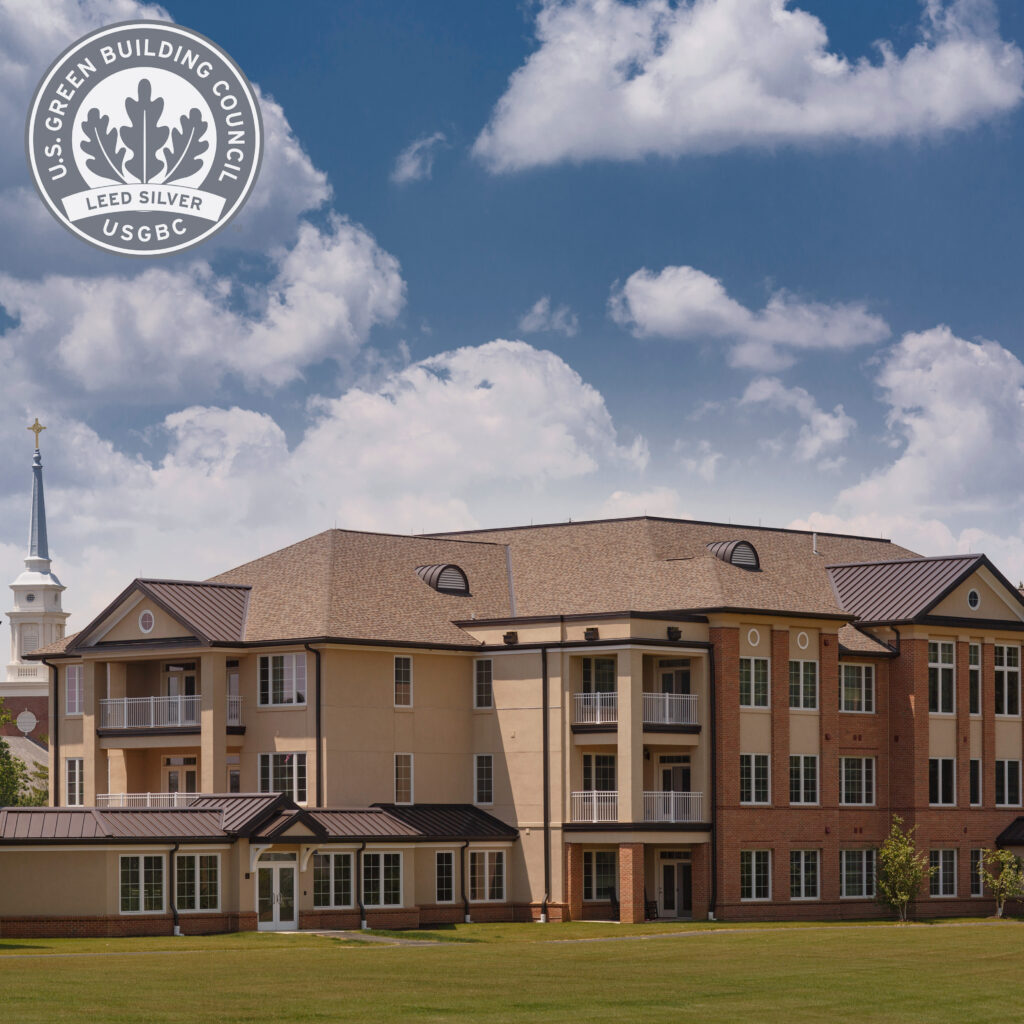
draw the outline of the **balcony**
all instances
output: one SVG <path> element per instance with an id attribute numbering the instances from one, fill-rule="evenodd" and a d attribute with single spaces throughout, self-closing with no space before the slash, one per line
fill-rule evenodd
<path id="1" fill-rule="evenodd" d="M 151 808 L 160 809 L 189 807 L 195 799 L 204 794 L 180 792 L 150 793 L 109 793 L 96 795 L 96 806 L 107 808 Z"/>
<path id="2" fill-rule="evenodd" d="M 692 727 L 699 727 L 699 697 L 695 694 L 645 693 L 643 695 L 643 722 L 645 726 Z"/>
<path id="3" fill-rule="evenodd" d="M 571 822 L 618 822 L 618 796 L 617 791 L 591 791 L 575 791 L 571 793 Z"/>
<path id="4" fill-rule="evenodd" d="M 201 724 L 201 695 L 180 695 L 178 696 L 104 699 L 100 701 L 100 729 L 126 729 L 199 728 Z M 242 727 L 242 697 L 233 695 L 227 697 L 227 726 L 232 727 Z"/>
<path id="5" fill-rule="evenodd" d="M 651 791 L 644 791 L 644 822 L 680 823 L 699 823 L 703 822 L 702 811 L 702 792 Z"/>
<path id="6" fill-rule="evenodd" d="M 573 725 L 604 726 L 614 727 L 617 723 L 618 696 L 616 692 L 603 692 L 601 693 L 578 693 L 574 695 L 574 704 Z"/>

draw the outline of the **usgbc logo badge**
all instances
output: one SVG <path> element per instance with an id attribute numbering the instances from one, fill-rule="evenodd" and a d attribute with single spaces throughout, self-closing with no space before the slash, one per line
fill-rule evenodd
<path id="1" fill-rule="evenodd" d="M 130 255 L 159 255 L 188 249 L 220 230 L 243 205 L 255 183 L 262 154 L 262 122 L 254 91 L 240 69 L 220 48 L 198 33 L 165 22 L 137 21 L 108 26 L 79 40 L 57 59 L 38 86 L 29 113 L 26 136 L 27 155 L 35 182 L 50 211 L 72 232 L 103 249 Z"/>

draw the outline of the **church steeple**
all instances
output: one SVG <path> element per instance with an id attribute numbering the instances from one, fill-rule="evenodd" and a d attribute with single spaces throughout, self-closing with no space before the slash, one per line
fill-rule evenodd
<path id="1" fill-rule="evenodd" d="M 29 541 L 29 558 L 49 561 L 43 478 L 42 472 L 41 451 L 36 447 L 33 458 L 33 483 L 31 517 Z"/>

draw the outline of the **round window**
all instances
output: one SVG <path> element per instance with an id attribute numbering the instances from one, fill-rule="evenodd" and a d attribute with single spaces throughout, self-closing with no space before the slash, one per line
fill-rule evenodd
<path id="1" fill-rule="evenodd" d="M 144 610 L 139 616 L 138 622 L 139 628 L 142 632 L 148 634 L 153 630 L 155 623 L 155 618 L 153 614 L 150 610 Z"/>
<path id="2" fill-rule="evenodd" d="M 30 603 L 35 601 L 35 595 L 32 593 L 28 593 L 26 596 L 26 602 Z"/>
<path id="3" fill-rule="evenodd" d="M 800 650 L 806 650 L 809 645 L 809 638 L 806 632 L 801 631 L 797 636 L 797 644 Z"/>
<path id="4" fill-rule="evenodd" d="M 748 633 L 748 641 L 751 647 L 755 647 L 759 646 L 760 640 L 760 636 L 758 630 L 754 629 L 750 629 Z"/>
<path id="5" fill-rule="evenodd" d="M 977 609 L 980 604 L 980 596 L 978 590 L 972 589 L 968 592 L 967 599 L 967 603 L 971 609 Z"/>

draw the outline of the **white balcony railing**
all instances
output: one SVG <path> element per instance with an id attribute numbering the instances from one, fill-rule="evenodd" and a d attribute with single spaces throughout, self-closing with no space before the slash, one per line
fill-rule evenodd
<path id="1" fill-rule="evenodd" d="M 100 701 L 100 728 L 129 729 L 140 729 L 170 727 L 198 727 L 201 723 L 201 695 L 180 695 L 178 696 L 105 699 Z M 226 723 L 231 726 L 242 726 L 242 698 L 238 696 L 227 696 Z"/>
<path id="2" fill-rule="evenodd" d="M 615 725 L 617 721 L 617 692 L 602 692 L 600 693 L 578 693 L 574 695 L 574 711 L 573 724 L 586 725 L 596 725 L 600 724 Z"/>
<path id="3" fill-rule="evenodd" d="M 643 721 L 645 725 L 698 725 L 698 696 L 694 694 L 645 693 L 643 695 Z"/>
<path id="4" fill-rule="evenodd" d="M 154 808 L 159 809 L 188 807 L 201 794 L 180 792 L 170 793 L 150 793 L 109 793 L 96 795 L 96 806 L 112 808 Z"/>
<path id="5" fill-rule="evenodd" d="M 232 726 L 239 726 L 243 725 L 242 716 L 242 697 L 237 695 L 229 695 L 227 698 L 227 725 Z"/>
<path id="6" fill-rule="evenodd" d="M 702 823 L 702 792 L 644 791 L 644 821 L 649 822 L 686 823 Z"/>
<path id="7" fill-rule="evenodd" d="M 614 822 L 618 820 L 618 810 L 617 791 L 575 791 L 571 793 L 571 821 L 576 822 Z"/>

